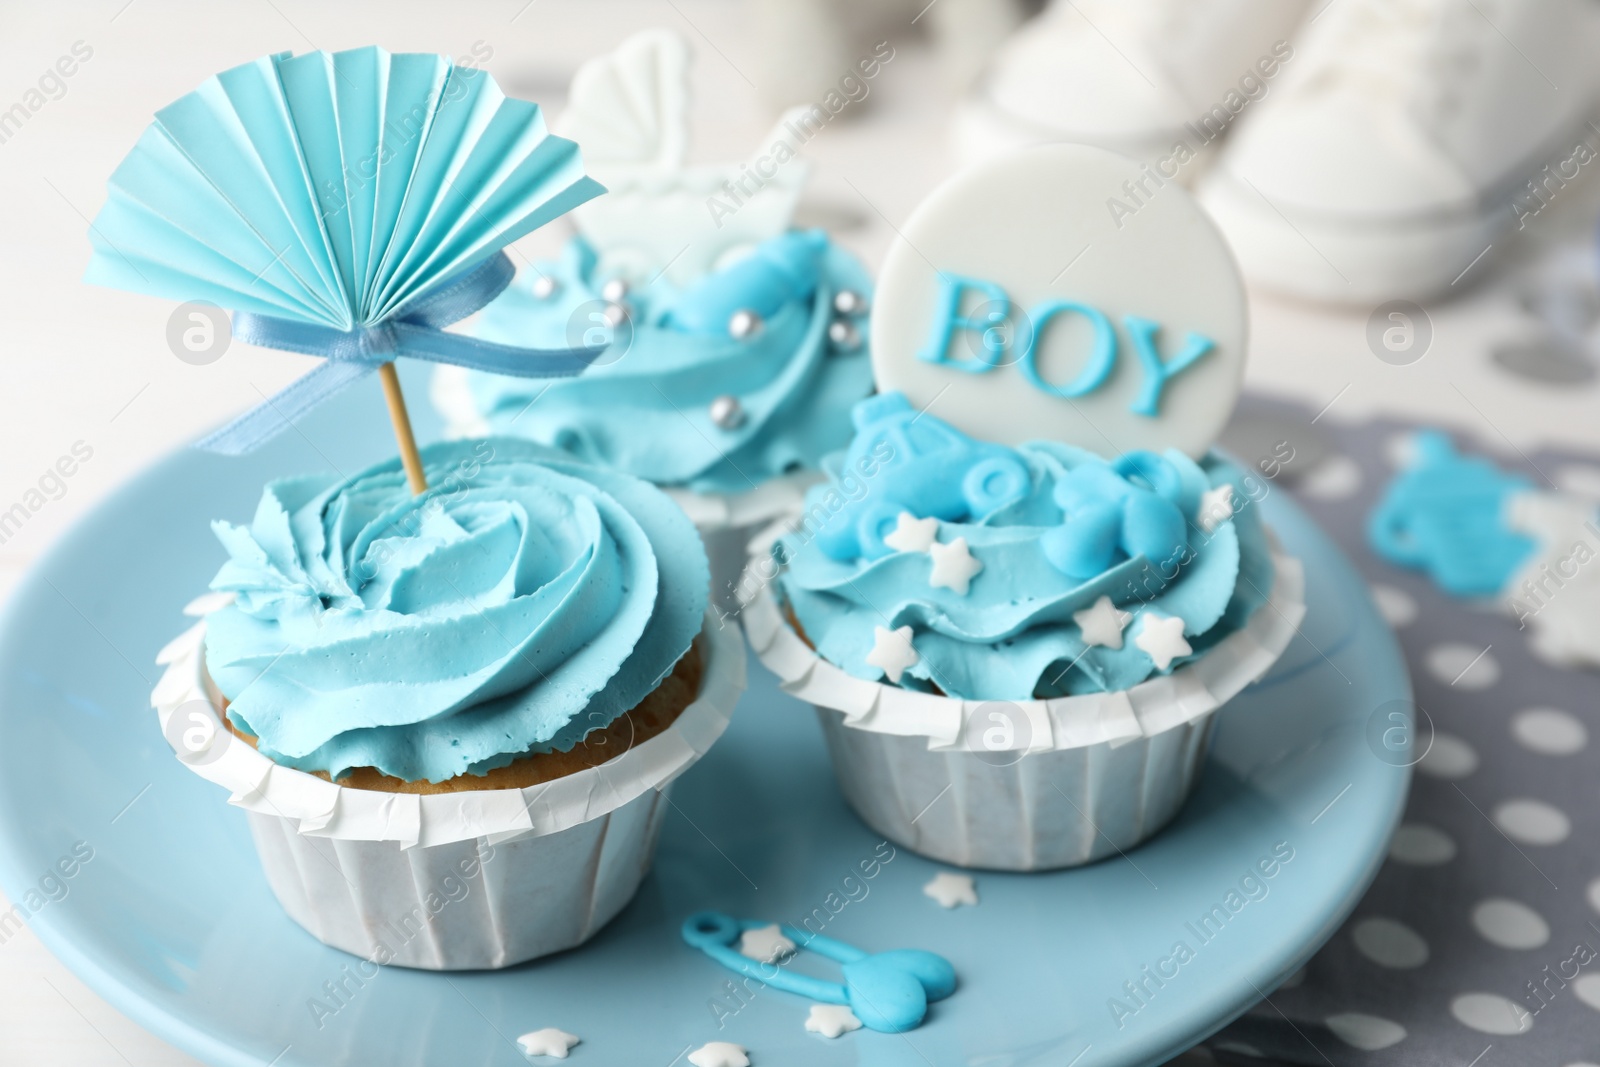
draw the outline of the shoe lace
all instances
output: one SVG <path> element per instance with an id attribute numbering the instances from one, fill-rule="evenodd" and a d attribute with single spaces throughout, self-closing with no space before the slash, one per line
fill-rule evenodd
<path id="1" fill-rule="evenodd" d="M 1318 64 L 1306 81 L 1310 87 L 1355 90 L 1389 102 L 1399 97 L 1434 114 L 1452 109 L 1461 82 L 1475 67 L 1484 19 L 1481 8 L 1494 5 L 1489 0 L 1328 0 L 1325 15 L 1331 22 L 1315 52 Z"/>

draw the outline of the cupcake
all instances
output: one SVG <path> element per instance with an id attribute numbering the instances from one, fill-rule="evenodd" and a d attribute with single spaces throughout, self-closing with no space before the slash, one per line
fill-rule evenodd
<path id="1" fill-rule="evenodd" d="M 196 611 L 205 618 L 162 653 L 168 668 L 153 697 L 165 734 L 190 768 L 233 791 L 230 801 L 246 808 L 268 881 L 289 915 L 323 942 L 378 962 L 434 969 L 498 968 L 575 946 L 594 934 L 630 901 L 649 865 L 669 784 L 719 736 L 743 684 L 743 650 L 707 616 L 707 565 L 694 526 L 663 493 L 641 480 L 524 441 L 497 438 L 435 445 L 421 453 L 430 489 L 413 497 L 398 459 L 345 478 L 320 473 L 269 483 L 249 525 L 213 524 L 228 556 Z"/>
<path id="2" fill-rule="evenodd" d="M 607 350 L 580 376 L 547 384 L 444 366 L 436 374 L 432 393 L 454 436 L 512 435 L 560 448 L 581 459 L 620 469 L 666 488 L 708 537 L 714 598 L 726 598 L 742 566 L 750 533 L 797 509 L 805 487 L 817 480 L 820 460 L 850 438 L 849 406 L 873 391 L 865 340 L 872 282 L 861 263 L 818 229 L 793 229 L 792 216 L 806 167 L 794 156 L 809 134 L 804 114 L 784 119 L 748 164 L 687 166 L 687 48 L 677 35 L 655 30 L 584 66 L 573 80 L 571 102 L 559 128 L 584 145 L 586 166 L 610 191 L 573 212 L 578 232 L 554 260 L 532 263 L 468 328 L 487 341 L 547 348 L 604 344 Z"/>
<path id="3" fill-rule="evenodd" d="M 1196 780 L 1219 707 L 1266 670 L 1283 650 L 1304 610 L 1300 567 L 1277 552 L 1256 506 L 1267 486 L 1218 455 L 1193 460 L 1178 450 L 1128 452 L 1112 461 L 1071 445 L 1042 440 L 1013 447 L 978 441 L 892 392 L 856 405 L 854 441 L 830 466 L 830 481 L 809 491 L 802 520 L 775 543 L 772 560 L 753 560 L 742 584 L 746 629 L 757 652 L 795 694 L 816 705 L 843 794 L 864 821 L 888 838 L 927 856 L 964 866 L 1032 871 L 1081 864 L 1138 844 L 1174 817 Z"/>

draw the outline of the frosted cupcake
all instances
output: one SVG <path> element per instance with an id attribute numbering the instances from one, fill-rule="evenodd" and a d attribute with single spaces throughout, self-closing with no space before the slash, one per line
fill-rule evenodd
<path id="1" fill-rule="evenodd" d="M 872 363 L 880 393 L 854 407 L 855 435 L 768 560 L 754 561 L 741 588 L 750 642 L 788 690 L 817 706 L 843 793 L 864 820 L 890 839 L 948 863 L 1019 871 L 1074 866 L 1140 843 L 1173 819 L 1197 781 L 1219 710 L 1280 657 L 1304 612 L 1301 568 L 1277 552 L 1258 507 L 1271 487 L 1209 451 L 1236 400 L 1246 350 L 1244 289 L 1221 236 L 1182 189 L 1164 186 L 1129 216 L 1106 207 L 1137 188 L 1138 162 L 1085 146 L 1051 145 L 1000 157 L 951 178 L 911 214 L 880 270 L 872 323 Z"/>
<path id="2" fill-rule="evenodd" d="M 580 69 L 560 128 L 585 146 L 585 163 L 610 191 L 573 213 L 578 231 L 557 260 L 534 263 L 469 327 L 477 337 L 501 343 L 551 348 L 606 344 L 607 351 L 577 378 L 548 383 L 442 368 L 434 379 L 434 398 L 456 437 L 491 433 L 528 438 L 667 487 L 709 539 L 715 597 L 722 596 L 737 577 L 750 531 L 796 510 L 824 455 L 843 446 L 850 434 L 849 406 L 873 391 L 865 338 L 872 283 L 862 265 L 820 230 L 794 230 L 790 224 L 806 168 L 795 156 L 806 118 L 788 117 L 762 146 L 755 165 L 686 166 L 688 49 L 676 35 L 652 30 Z"/>
<path id="3" fill-rule="evenodd" d="M 229 556 L 197 610 L 206 618 L 162 653 L 169 667 L 153 698 L 169 741 L 193 770 L 228 787 L 247 810 L 269 882 L 290 915 L 322 941 L 378 962 L 439 969 L 501 967 L 580 944 L 611 919 L 632 897 L 649 864 L 669 784 L 719 736 L 744 681 L 739 644 L 706 620 L 707 569 L 695 529 L 665 495 L 639 478 L 582 464 L 525 441 L 490 439 L 433 446 L 422 453 L 431 489 L 413 497 L 397 459 L 345 479 L 315 474 L 270 483 L 249 526 L 214 525 Z"/>
<path id="4" fill-rule="evenodd" d="M 928 413 L 917 414 L 900 394 L 885 394 L 856 407 L 857 437 L 834 466 L 833 479 L 809 492 L 804 519 L 775 544 L 773 563 L 754 562 L 745 577 L 746 625 L 757 651 L 797 695 L 816 703 L 844 794 L 863 819 L 890 839 L 935 858 L 968 866 L 1027 869 L 1067 866 L 1133 846 L 1171 820 L 1195 782 L 1218 707 L 1269 666 L 1291 637 L 1302 599 L 1298 567 L 1276 556 L 1256 505 L 1263 483 L 1214 455 L 1195 461 L 1176 451 L 1127 453 L 1113 463 L 1073 446 L 1041 441 L 1013 448 L 976 441 Z"/>

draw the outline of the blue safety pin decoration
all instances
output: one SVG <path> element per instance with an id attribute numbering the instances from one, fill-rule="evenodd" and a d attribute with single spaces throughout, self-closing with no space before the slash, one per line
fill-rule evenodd
<path id="1" fill-rule="evenodd" d="M 953 966 L 941 956 L 921 950 L 903 949 L 871 954 L 839 941 L 780 924 L 781 932 L 798 947 L 840 964 L 842 983 L 789 972 L 781 966 L 745 957 L 736 947 L 745 931 L 770 927 L 771 923 L 735 919 L 717 911 L 704 911 L 689 917 L 682 926 L 683 940 L 729 970 L 773 988 L 822 1003 L 848 1006 L 866 1028 L 892 1034 L 916 1028 L 924 1019 L 929 1003 L 950 996 L 957 984 Z"/>

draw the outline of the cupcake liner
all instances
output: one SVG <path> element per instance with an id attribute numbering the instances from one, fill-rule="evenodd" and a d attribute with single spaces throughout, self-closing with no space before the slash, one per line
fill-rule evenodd
<path id="1" fill-rule="evenodd" d="M 1273 593 L 1244 628 L 1226 637 L 1200 659 L 1122 692 L 1087 694 L 1051 700 L 977 701 L 920 693 L 854 677 L 820 657 L 788 624 L 768 583 L 747 575 L 749 599 L 741 618 L 753 649 L 786 691 L 816 706 L 842 791 L 859 816 L 876 831 L 917 853 L 959 866 L 1026 871 L 1075 866 L 1129 848 L 1155 834 L 1178 812 L 1196 782 L 1220 706 L 1268 670 L 1288 645 L 1305 613 L 1303 567 L 1273 547 Z"/>
<path id="2" fill-rule="evenodd" d="M 171 642 L 158 659 L 168 668 L 151 696 L 164 734 L 190 770 L 230 790 L 229 803 L 246 809 L 269 883 L 287 913 L 321 941 L 380 963 L 434 969 L 500 968 L 580 944 L 616 915 L 632 897 L 648 868 L 670 784 L 722 734 L 745 683 L 745 655 L 737 633 L 708 614 L 698 645 L 706 661 L 699 695 L 666 730 L 597 767 L 527 788 L 421 795 L 350 789 L 275 763 L 227 731 L 218 712 L 222 701 L 203 669 L 204 621 Z M 202 597 L 190 613 L 213 611 L 219 601 Z"/>

